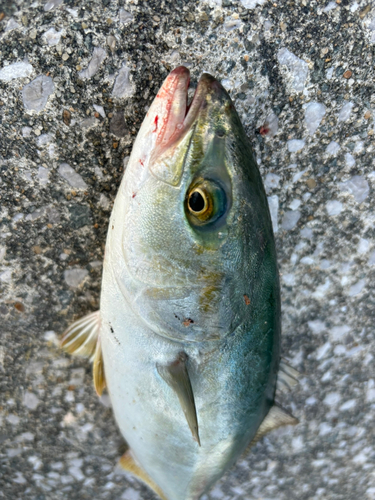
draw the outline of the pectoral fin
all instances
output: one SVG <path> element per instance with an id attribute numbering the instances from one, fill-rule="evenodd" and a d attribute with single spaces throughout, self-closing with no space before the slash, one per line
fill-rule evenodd
<path id="1" fill-rule="evenodd" d="M 70 354 L 89 358 L 93 363 L 93 375 L 94 385 L 98 396 L 101 396 L 106 384 L 104 373 L 104 368 L 101 345 L 100 338 L 100 311 L 95 311 L 74 322 L 64 333 L 62 337 L 61 344 L 62 349 Z"/>
<path id="2" fill-rule="evenodd" d="M 285 425 L 295 425 L 300 421 L 292 415 L 282 408 L 276 405 L 272 406 L 267 415 L 262 422 L 249 446 L 250 447 L 254 445 L 258 441 L 266 434 L 271 431 Z"/>
<path id="3" fill-rule="evenodd" d="M 126 471 L 129 472 L 138 478 L 147 485 L 163 500 L 167 500 L 161 489 L 157 486 L 147 474 L 134 460 L 132 456 L 128 450 L 120 459 L 119 462 L 120 466 Z"/>
<path id="4" fill-rule="evenodd" d="M 95 351 L 100 329 L 100 311 L 96 311 L 81 318 L 68 327 L 63 334 L 61 344 L 62 349 L 70 354 L 85 357 L 89 357 L 92 362 Z"/>
<path id="5" fill-rule="evenodd" d="M 157 365 L 157 370 L 160 375 L 175 392 L 178 398 L 183 411 L 192 434 L 193 438 L 200 446 L 200 442 L 197 417 L 194 396 L 187 368 L 186 364 L 188 359 L 186 354 L 181 352 L 176 360 L 168 365 Z"/>

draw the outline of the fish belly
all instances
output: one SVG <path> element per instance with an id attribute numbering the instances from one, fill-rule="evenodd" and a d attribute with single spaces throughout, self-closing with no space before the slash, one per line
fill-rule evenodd
<path id="1" fill-rule="evenodd" d="M 248 394 L 248 412 L 236 407 L 235 391 L 230 378 L 233 368 L 224 365 L 230 362 L 222 352 L 220 356 L 224 364 L 220 364 L 217 353 L 207 353 L 198 346 L 185 345 L 162 338 L 149 330 L 129 307 L 112 281 L 108 294 L 102 295 L 101 314 L 102 318 L 101 335 L 106 380 L 116 420 L 122 433 L 138 463 L 161 489 L 168 500 L 196 500 L 231 466 L 252 438 L 266 411 L 255 398 Z M 165 365 L 176 359 L 182 350 L 189 355 L 191 376 L 197 411 L 201 447 L 193 438 L 176 394 L 159 375 L 157 365 Z"/>

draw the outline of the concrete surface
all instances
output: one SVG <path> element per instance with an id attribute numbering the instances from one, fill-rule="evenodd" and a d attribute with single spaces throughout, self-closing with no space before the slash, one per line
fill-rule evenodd
<path id="1" fill-rule="evenodd" d="M 300 420 L 299 426 L 274 432 L 257 444 L 213 489 L 208 499 L 306 500 L 311 499 L 344 500 L 375 499 L 375 409 L 374 336 L 375 299 L 374 122 L 375 5 L 369 0 L 308 1 L 252 0 L 170 1 L 64 0 L 0 1 L 0 312 L 1 316 L 0 357 L 0 499 L 110 499 L 143 500 L 155 498 L 146 488 L 116 469 L 116 461 L 126 447 L 113 420 L 107 397 L 98 402 L 92 386 L 90 366 L 85 361 L 66 357 L 56 346 L 58 336 L 72 320 L 98 307 L 103 250 L 110 211 L 135 136 L 148 106 L 170 69 L 182 63 L 190 68 L 194 82 L 204 70 L 211 72 L 228 88 L 252 141 L 268 193 L 276 233 L 282 285 L 283 327 L 282 354 L 303 373 L 299 388 L 279 398 Z"/>

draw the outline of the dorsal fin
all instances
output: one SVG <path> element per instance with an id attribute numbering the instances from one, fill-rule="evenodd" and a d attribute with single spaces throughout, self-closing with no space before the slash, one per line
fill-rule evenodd
<path id="1" fill-rule="evenodd" d="M 260 440 L 264 435 L 273 430 L 285 425 L 295 425 L 299 423 L 298 419 L 282 408 L 274 404 L 270 409 L 267 415 L 262 422 L 249 446 L 250 447 Z"/>
<path id="2" fill-rule="evenodd" d="M 186 364 L 188 357 L 184 352 L 181 352 L 176 360 L 168 365 L 157 365 L 158 373 L 175 392 L 178 397 L 181 406 L 192 434 L 193 438 L 200 446 L 200 442 L 198 424 L 194 396 L 187 368 Z"/>
<path id="3" fill-rule="evenodd" d="M 100 311 L 96 311 L 81 318 L 68 327 L 63 334 L 61 341 L 61 348 L 70 354 L 85 357 L 90 357 L 92 362 L 95 351 L 100 329 Z"/>
<path id="4" fill-rule="evenodd" d="M 147 474 L 134 460 L 128 449 L 128 451 L 119 459 L 119 464 L 125 471 L 129 472 L 139 478 L 143 482 L 147 485 L 163 500 L 167 500 L 161 489 L 157 486 Z"/>
<path id="5" fill-rule="evenodd" d="M 97 340 L 96 348 L 93 363 L 93 379 L 96 392 L 99 397 L 101 396 L 103 391 L 106 386 L 106 382 L 104 372 L 104 366 L 102 352 L 100 337 L 100 335 Z"/>

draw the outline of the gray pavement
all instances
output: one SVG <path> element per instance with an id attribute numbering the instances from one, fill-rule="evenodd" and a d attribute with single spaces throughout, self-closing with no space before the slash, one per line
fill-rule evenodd
<path id="1" fill-rule="evenodd" d="M 116 462 L 126 447 L 113 419 L 107 396 L 98 401 L 92 385 L 91 367 L 83 360 L 69 358 L 56 347 L 59 335 L 74 319 L 98 308 L 102 260 L 109 214 L 135 136 L 150 103 L 169 70 L 183 63 L 191 70 L 193 84 L 204 70 L 214 74 L 229 91 L 253 145 L 267 190 L 276 233 L 282 288 L 283 356 L 302 373 L 300 385 L 291 393 L 280 395 L 279 400 L 301 420 L 299 426 L 277 430 L 259 442 L 210 492 L 209 500 L 334 500 L 375 499 L 375 375 L 374 371 L 375 263 L 375 126 L 374 122 L 375 6 L 370 0 L 307 1 L 254 0 L 166 1 L 68 0 L 0 1 L 0 498 L 16 500 L 82 499 L 145 500 L 154 498 L 151 492 L 116 467 Z"/>

